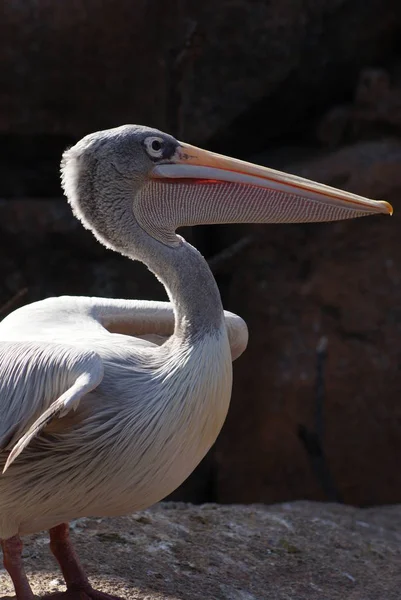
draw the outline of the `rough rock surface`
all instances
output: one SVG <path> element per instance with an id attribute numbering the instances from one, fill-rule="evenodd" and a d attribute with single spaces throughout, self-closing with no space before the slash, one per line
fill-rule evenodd
<path id="1" fill-rule="evenodd" d="M 214 135 L 219 139 L 237 117 L 255 111 L 260 114 L 251 127 L 248 119 L 229 130 L 231 141 L 243 131 L 263 145 L 266 139 L 289 129 L 310 110 L 342 97 L 344 89 L 350 88 L 356 71 L 366 64 L 377 64 L 386 59 L 396 43 L 401 20 L 401 4 L 396 0 L 334 0 L 299 2 L 276 0 L 269 1 L 220 0 L 218 11 L 214 1 L 182 0 L 162 1 L 90 0 L 65 3 L 46 0 L 19 0 L 3 3 L 0 30 L 2 65 L 0 80 L 0 133 L 43 134 L 67 134 L 76 135 L 126 122 L 141 122 L 167 129 L 194 141 L 203 142 Z"/>
<path id="2" fill-rule="evenodd" d="M 261 600 L 399 600 L 401 587 L 400 561 L 401 557 L 401 508 L 397 506 L 362 510 L 343 506 L 301 502 L 278 506 L 220 507 L 216 505 L 193 506 L 181 504 L 160 505 L 129 517 L 116 519 L 84 519 L 74 523 L 74 542 L 93 584 L 103 591 L 120 595 L 128 600 Z M 24 555 L 27 572 L 36 595 L 63 590 L 59 573 L 49 553 L 45 533 L 27 538 Z M 0 569 L 0 593 L 9 594 L 12 590 L 5 572 Z"/>
<path id="3" fill-rule="evenodd" d="M 363 139 L 370 139 L 385 135 L 391 132 L 399 136 L 401 132 L 401 97 L 400 80 L 401 72 L 400 65 L 396 65 L 392 70 L 366 68 L 362 70 L 358 79 L 352 103 L 336 106 L 327 112 L 321 120 L 317 132 L 317 137 L 322 143 L 332 147 L 342 143 Z"/>
<path id="4" fill-rule="evenodd" d="M 244 228 L 243 235 L 254 235 L 254 241 L 236 260 L 226 292 L 226 306 L 246 319 L 250 332 L 248 351 L 236 362 L 233 398 L 228 419 L 216 446 L 217 498 L 222 502 L 274 502 L 298 498 L 343 500 L 347 503 L 368 504 L 401 502 L 401 480 L 398 466 L 401 459 L 401 260 L 400 232 L 401 146 L 397 139 L 356 144 L 302 164 L 288 165 L 286 169 L 312 179 L 393 202 L 395 212 L 392 218 L 370 218 L 333 224 Z M 323 337 L 328 341 L 328 354 L 322 365 L 324 390 L 316 393 L 318 361 L 316 349 Z M 271 156 L 260 156 L 260 162 L 272 163 Z"/>

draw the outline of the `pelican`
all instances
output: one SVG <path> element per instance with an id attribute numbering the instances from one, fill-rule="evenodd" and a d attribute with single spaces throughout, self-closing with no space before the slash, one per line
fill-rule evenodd
<path id="1" fill-rule="evenodd" d="M 5 567 L 12 580 L 18 600 L 34 600 L 22 562 L 22 535 L 49 529 L 51 549 L 62 570 L 67 590 L 51 597 L 108 600 L 114 597 L 93 589 L 75 553 L 69 537 L 68 521 L 85 516 L 113 517 L 149 507 L 176 489 L 191 473 L 213 445 L 222 427 L 229 407 L 232 383 L 232 363 L 246 348 L 249 333 L 243 319 L 223 309 L 217 285 L 203 256 L 176 232 L 178 227 L 204 224 L 325 222 L 381 213 L 392 214 L 392 208 L 386 201 L 375 201 L 271 169 L 209 152 L 179 141 L 158 130 L 132 124 L 88 135 L 62 155 L 62 186 L 75 216 L 108 248 L 145 264 L 164 285 L 170 302 L 71 297 L 50 298 L 19 308 L 0 323 L 0 516 L 0 535 Z"/>

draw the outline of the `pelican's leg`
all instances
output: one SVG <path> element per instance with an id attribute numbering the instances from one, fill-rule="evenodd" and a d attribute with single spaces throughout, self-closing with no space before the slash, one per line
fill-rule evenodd
<path id="1" fill-rule="evenodd" d="M 49 529 L 50 539 L 50 547 L 52 552 L 59 564 L 63 574 L 67 587 L 67 592 L 48 596 L 57 600 L 58 597 L 68 599 L 76 598 L 80 600 L 86 600 L 87 598 L 91 600 L 121 600 L 121 599 L 93 589 L 90 584 L 83 568 L 73 547 L 69 533 L 69 525 L 65 523 Z"/>
<path id="2" fill-rule="evenodd" d="M 34 596 L 25 573 L 22 560 L 22 553 L 23 543 L 18 535 L 5 540 L 1 540 L 1 544 L 3 552 L 4 566 L 11 578 L 13 583 L 17 600 L 34 600 Z"/>
<path id="3" fill-rule="evenodd" d="M 68 589 L 84 588 L 90 586 L 88 579 L 80 562 L 72 544 L 69 533 L 69 527 L 66 522 L 49 530 L 50 538 L 50 548 L 52 552 L 59 564 L 65 580 Z"/>

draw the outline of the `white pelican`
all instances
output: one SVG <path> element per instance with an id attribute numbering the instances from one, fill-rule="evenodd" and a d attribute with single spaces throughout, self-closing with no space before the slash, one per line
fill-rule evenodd
<path id="1" fill-rule="evenodd" d="M 213 445 L 225 420 L 230 401 L 232 378 L 232 362 L 247 346 L 247 328 L 242 319 L 223 310 L 218 288 L 205 260 L 196 249 L 174 232 L 181 226 L 227 223 L 285 223 L 331 221 L 379 213 L 391 214 L 392 208 L 387 202 L 368 199 L 266 168 L 208 152 L 181 142 L 157 130 L 132 124 L 88 135 L 63 154 L 62 185 L 74 213 L 102 244 L 134 260 L 142 261 L 165 286 L 170 303 L 74 297 L 51 298 L 22 307 L 4 319 L 0 325 L 0 507 L 0 533 L 5 567 L 12 579 L 18 600 L 34 599 L 22 565 L 20 536 L 49 528 L 50 545 L 63 573 L 68 590 L 57 597 L 103 600 L 112 597 L 93 589 L 76 557 L 68 535 L 68 521 L 79 517 L 123 515 L 149 506 L 164 498 L 185 480 Z"/>

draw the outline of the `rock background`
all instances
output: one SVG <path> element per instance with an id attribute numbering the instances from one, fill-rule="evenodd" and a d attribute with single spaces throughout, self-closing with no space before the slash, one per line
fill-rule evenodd
<path id="1" fill-rule="evenodd" d="M 0 30 L 3 57 L 0 84 L 0 131 L 4 133 L 77 135 L 127 122 L 142 122 L 162 128 L 178 128 L 178 133 L 194 141 L 205 143 L 213 137 L 231 139 L 241 152 L 254 138 L 263 147 L 270 137 L 290 131 L 309 111 L 344 98 L 360 68 L 388 58 L 397 44 L 401 19 L 401 6 L 397 0 L 324 0 L 274 0 L 270 1 L 220 0 L 218 6 L 210 0 L 172 0 L 167 3 L 162 0 L 118 1 L 75 0 L 67 4 L 41 0 L 18 0 L 3 3 Z M 238 139 L 245 128 L 247 140 Z M 262 118 L 252 119 L 252 113 L 259 112 Z"/>
<path id="2" fill-rule="evenodd" d="M 94 587 L 104 592 L 115 594 L 127 600 L 290 600 L 399 600 L 401 584 L 399 564 L 401 556 L 401 507 L 384 507 L 364 510 L 325 504 L 301 502 L 270 507 L 252 506 L 225 507 L 214 505 L 196 507 L 180 504 L 161 505 L 129 517 L 116 519 L 83 519 L 73 523 L 73 542 Z M 60 573 L 48 548 L 48 538 L 44 533 L 26 538 L 24 563 L 35 595 L 65 590 Z M 7 574 L 0 568 L 0 594 L 12 594 L 12 589 Z"/>
<path id="3" fill-rule="evenodd" d="M 172 498 L 196 502 L 276 502 L 304 498 L 365 505 L 401 502 L 401 268 L 400 213 L 401 171 L 401 4 L 396 0 L 302 2 L 225 0 L 219 3 L 183 1 L 101 2 L 75 0 L 67 4 L 27 0 L 3 4 L 0 22 L 0 272 L 0 318 L 24 303 L 52 295 L 73 294 L 164 299 L 164 291 L 146 269 L 103 249 L 73 219 L 59 189 L 58 166 L 62 150 L 88 131 L 136 121 L 163 128 L 190 142 L 297 173 L 330 184 L 394 203 L 395 216 L 326 225 L 200 228 L 186 233 L 212 262 L 226 308 L 244 316 L 250 328 L 250 348 L 236 364 L 234 394 L 228 420 L 213 451 Z M 224 259 L 220 253 L 233 246 L 234 250 Z"/>

